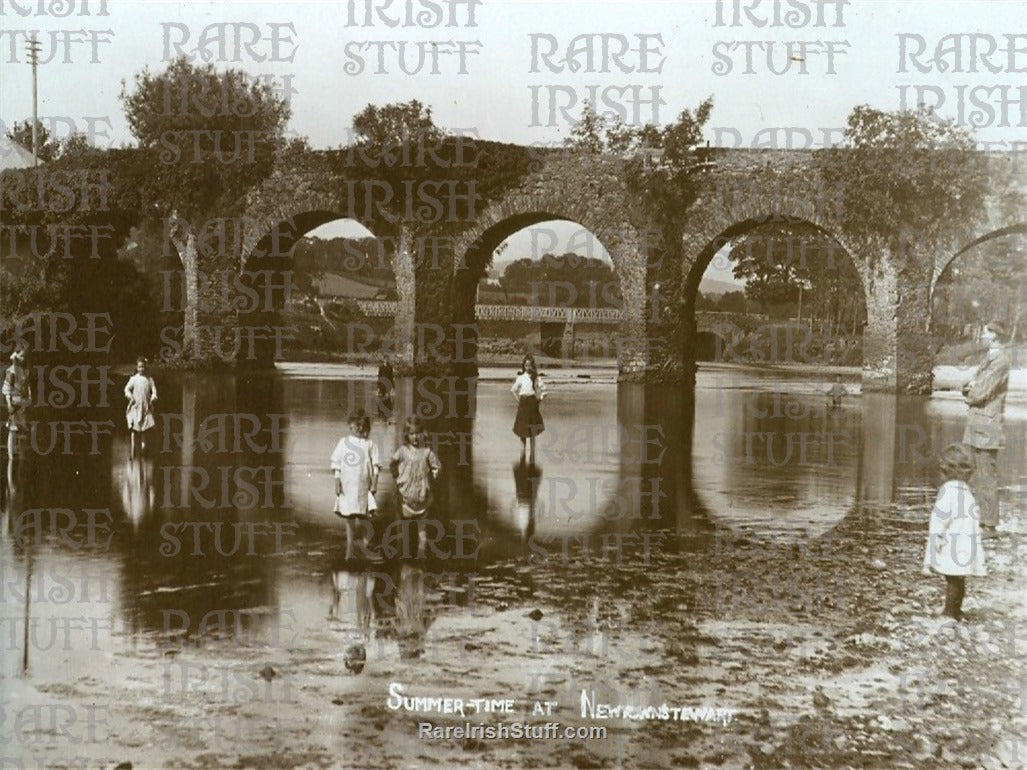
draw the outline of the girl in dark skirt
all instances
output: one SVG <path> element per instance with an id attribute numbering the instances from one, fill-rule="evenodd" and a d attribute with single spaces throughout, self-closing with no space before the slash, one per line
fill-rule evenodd
<path id="1" fill-rule="evenodd" d="M 527 354 L 522 361 L 522 366 L 510 390 L 519 403 L 512 431 L 522 440 L 522 460 L 525 454 L 526 446 L 530 441 L 530 459 L 534 462 L 535 446 L 535 438 L 546 429 L 538 406 L 545 396 L 545 390 L 538 373 L 534 358 Z"/>

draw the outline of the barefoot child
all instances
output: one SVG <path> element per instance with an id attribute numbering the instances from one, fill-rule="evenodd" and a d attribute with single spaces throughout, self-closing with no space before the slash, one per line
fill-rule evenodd
<path id="1" fill-rule="evenodd" d="M 131 433 L 130 457 L 134 457 L 137 453 L 136 447 L 137 437 L 141 445 L 141 450 L 145 451 L 145 432 L 153 428 L 155 424 L 153 413 L 153 402 L 157 400 L 157 392 L 153 378 L 146 373 L 147 365 L 147 358 L 139 357 L 136 362 L 136 373 L 131 376 L 124 390 L 125 397 L 129 400 L 126 411 L 127 426 Z"/>
<path id="2" fill-rule="evenodd" d="M 408 417 L 405 424 L 403 445 L 396 449 L 391 458 L 391 466 L 400 496 L 402 518 L 416 520 L 418 531 L 418 558 L 423 558 L 426 544 L 425 519 L 433 501 L 431 482 L 438 476 L 441 466 L 437 456 L 427 445 L 427 437 L 423 430 L 420 419 L 416 417 Z"/>
<path id="3" fill-rule="evenodd" d="M 967 482 L 973 470 L 973 457 L 963 444 L 951 444 L 943 450 L 939 458 L 940 471 L 944 479 L 931 515 L 928 539 L 923 565 L 924 574 L 930 574 L 932 570 L 946 577 L 946 600 L 942 615 L 957 620 L 961 620 L 966 575 L 986 576 L 985 559 L 979 519 L 980 509 Z"/>
<path id="4" fill-rule="evenodd" d="M 380 462 L 377 446 L 369 440 L 370 418 L 361 410 L 356 410 L 350 417 L 348 422 L 350 434 L 340 439 L 331 457 L 331 468 L 334 472 L 336 501 L 335 513 L 344 519 L 346 527 L 346 560 L 352 559 L 355 527 L 361 520 L 366 521 L 374 509 L 373 502 L 377 486 Z M 361 547 L 366 551 L 366 529 L 361 527 Z"/>

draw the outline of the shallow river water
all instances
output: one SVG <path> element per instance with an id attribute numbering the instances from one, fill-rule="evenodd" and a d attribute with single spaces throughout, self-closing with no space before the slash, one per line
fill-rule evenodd
<path id="1" fill-rule="evenodd" d="M 772 554 L 777 571 L 816 548 L 861 548 L 860 533 L 882 521 L 919 543 L 937 481 L 931 457 L 961 436 L 965 409 L 959 397 L 909 398 L 860 393 L 856 382 L 839 408 L 827 408 L 824 383 L 799 376 L 709 366 L 700 372 L 693 400 L 678 388 L 555 381 L 542 405 L 546 427 L 530 460 L 511 431 L 516 405 L 506 382 L 397 384 L 393 408 L 378 416 L 374 381 L 321 374 L 246 376 L 177 375 L 161 378 L 158 423 L 143 457 L 132 460 L 117 406 L 91 417 L 113 421 L 115 435 L 77 444 L 74 452 L 26 453 L 6 470 L 1 541 L 3 707 L 9 716 L 35 702 L 95 702 L 136 710 L 149 729 L 117 719 L 105 727 L 119 756 L 173 757 L 184 740 L 186 766 L 202 766 L 209 757 L 282 756 L 277 740 L 245 731 L 282 717 L 305 720 L 303 730 L 278 729 L 288 751 L 317 764 L 326 739 L 342 766 L 402 766 L 417 753 L 414 716 L 385 705 L 394 680 L 419 693 L 516 700 L 519 718 L 529 718 L 534 702 L 557 701 L 565 722 L 580 721 L 583 692 L 602 702 L 695 701 L 742 710 L 761 702 L 750 686 L 724 687 L 722 670 L 692 669 L 688 686 L 659 672 L 688 666 L 702 644 L 731 645 L 730 633 L 715 641 L 717 622 L 746 622 L 758 611 L 744 599 L 761 566 L 712 584 L 706 569 L 732 548 Z M 426 559 L 415 558 L 416 535 L 398 519 L 394 480 L 385 460 L 368 551 L 345 563 L 342 521 L 334 516 L 329 457 L 354 407 L 375 413 L 371 437 L 386 460 L 397 446 L 404 417 L 424 415 L 442 464 Z M 1005 412 L 1009 445 L 999 456 L 1005 506 L 1023 500 L 1025 407 L 1012 401 Z M 59 728 L 44 724 L 6 742 L 7 757 L 64 757 Z M 183 726 L 205 712 L 203 704 L 222 704 L 237 721 L 222 741 Z M 640 758 L 636 730 L 616 755 L 594 750 L 600 764 Z M 365 673 L 347 673 L 346 650 L 364 644 Z M 758 601 L 794 605 L 796 598 L 783 588 Z M 681 731 L 661 740 L 686 747 L 690 739 Z M 379 731 L 373 741 L 360 733 L 370 722 Z M 356 710 L 319 715 L 346 702 Z"/>

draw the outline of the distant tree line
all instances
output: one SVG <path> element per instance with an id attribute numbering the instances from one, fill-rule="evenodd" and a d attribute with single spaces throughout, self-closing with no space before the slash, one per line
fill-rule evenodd
<path id="1" fill-rule="evenodd" d="M 479 301 L 521 303 L 530 302 L 545 306 L 553 305 L 578 307 L 619 308 L 621 304 L 620 287 L 612 266 L 608 262 L 574 253 L 558 255 L 546 253 L 540 259 L 520 258 L 509 263 L 498 280 L 498 286 L 491 288 L 486 282 L 484 286 L 485 298 L 479 290 Z"/>

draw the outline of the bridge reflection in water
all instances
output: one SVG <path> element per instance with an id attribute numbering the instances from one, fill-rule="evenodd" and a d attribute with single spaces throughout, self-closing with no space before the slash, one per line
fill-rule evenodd
<path id="1" fill-rule="evenodd" d="M 620 549 L 704 552 L 720 527 L 749 538 L 802 540 L 842 529 L 849 534 L 886 516 L 921 524 L 934 484 L 932 451 L 961 436 L 963 413 L 957 400 L 869 395 L 851 397 L 839 410 L 826 410 L 819 383 L 710 369 L 701 371 L 694 394 L 673 387 L 555 383 L 542 407 L 546 423 L 533 464 L 519 464 L 520 444 L 511 431 L 516 405 L 504 381 L 473 385 L 398 381 L 392 420 L 376 419 L 371 435 L 386 459 L 398 444 L 405 415 L 423 414 L 443 460 L 430 558 L 418 569 L 451 575 L 449 603 L 467 602 L 460 576 L 503 563 L 615 560 Z M 2 554 L 8 586 L 33 585 L 32 590 L 3 593 L 4 616 L 50 623 L 70 614 L 95 615 L 97 593 L 103 589 L 106 619 L 92 641 L 67 656 L 5 657 L 5 670 L 42 668 L 54 675 L 95 663 L 122 645 L 136 645 L 140 634 L 152 634 L 174 648 L 199 635 L 276 634 L 284 613 L 310 628 L 321 623 L 339 585 L 359 585 L 352 580 L 324 578 L 341 570 L 341 523 L 331 514 L 333 491 L 327 462 L 353 408 L 377 409 L 374 380 L 189 375 L 161 380 L 163 418 L 148 460 L 132 465 L 122 435 L 97 454 L 28 457 L 15 467 L 5 489 Z M 25 511 L 54 508 L 110 510 L 109 546 L 86 547 L 25 528 Z M 40 582 L 86 572 L 93 592 L 74 591 L 65 604 L 32 601 Z M 376 537 L 396 518 L 395 483 L 386 469 L 381 480 Z M 1010 443 L 999 459 L 1006 486 L 1025 463 L 1023 443 Z M 370 568 L 398 591 L 413 573 L 394 559 Z M 1023 433 L 1023 406 L 1007 406 L 1008 431 Z M 393 526 L 388 545 L 401 553 L 400 529 Z"/>

